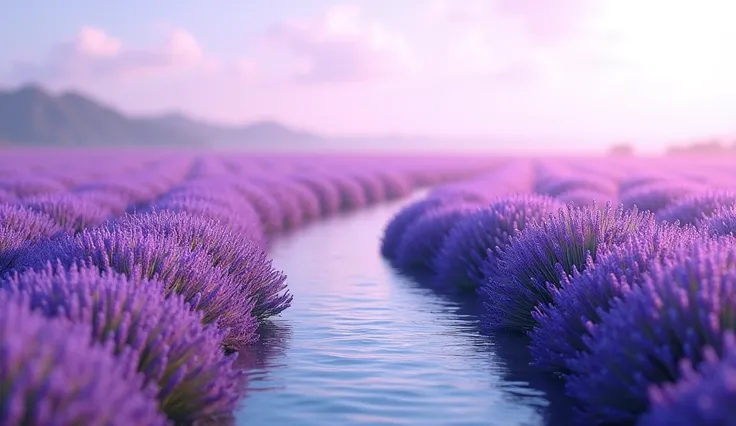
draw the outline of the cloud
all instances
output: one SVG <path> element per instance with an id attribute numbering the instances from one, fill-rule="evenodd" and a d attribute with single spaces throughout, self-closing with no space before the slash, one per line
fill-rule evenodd
<path id="1" fill-rule="evenodd" d="M 411 48 L 402 35 L 391 31 L 378 23 L 367 21 L 362 15 L 360 8 L 354 5 L 343 4 L 330 7 L 319 17 L 312 19 L 287 20 L 268 29 L 265 39 L 269 45 L 283 49 L 297 58 L 297 67 L 295 75 L 298 81 L 306 83 L 351 82 L 363 82 L 387 78 L 404 74 L 416 67 L 416 61 Z"/>
<path id="2" fill-rule="evenodd" d="M 428 16 L 435 22 L 440 22 L 462 28 L 484 28 L 495 33 L 513 33 L 535 43 L 554 43 L 577 34 L 588 15 L 595 9 L 594 5 L 598 3 L 594 0 L 468 0 L 461 1 L 435 0 L 430 3 Z"/>
<path id="3" fill-rule="evenodd" d="M 206 57 L 201 46 L 193 35 L 181 28 L 166 28 L 166 39 L 160 44 L 142 48 L 126 47 L 120 39 L 112 36 L 102 29 L 91 26 L 82 27 L 73 39 L 54 46 L 44 60 L 36 62 L 21 62 L 14 64 L 11 70 L 12 77 L 18 79 L 60 82 L 78 81 L 85 79 L 110 79 L 135 75 L 149 75 L 176 70 L 200 68 L 209 69 L 215 66 L 215 62 Z"/>
<path id="4" fill-rule="evenodd" d="M 261 71 L 258 63 L 248 59 L 240 59 L 235 62 L 233 69 L 236 75 L 241 78 L 245 80 L 251 80 L 259 76 Z"/>
<path id="5" fill-rule="evenodd" d="M 590 16 L 595 12 L 599 2 L 591 0 L 468 0 L 461 1 L 435 0 L 430 3 L 425 15 L 434 31 L 442 34 L 442 43 L 436 47 L 440 53 L 441 63 L 451 75 L 475 75 L 506 84 L 532 84 L 556 74 L 586 70 L 590 71 L 606 62 L 599 54 L 600 43 L 598 35 L 590 33 L 588 26 Z"/>

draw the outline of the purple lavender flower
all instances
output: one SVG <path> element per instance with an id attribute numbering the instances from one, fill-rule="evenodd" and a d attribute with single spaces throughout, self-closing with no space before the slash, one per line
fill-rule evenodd
<path id="1" fill-rule="evenodd" d="M 117 193 L 113 193 L 102 190 L 94 189 L 87 189 L 89 190 L 74 191 L 73 194 L 86 202 L 92 203 L 106 211 L 108 211 L 110 216 L 118 216 L 126 212 L 128 207 L 128 201 L 125 196 Z"/>
<path id="2" fill-rule="evenodd" d="M 60 227 L 48 215 L 35 212 L 25 207 L 18 205 L 0 204 L 0 229 L 7 231 L 15 231 L 22 235 L 24 239 L 36 241 L 40 239 L 53 237 L 61 232 Z"/>
<path id="3" fill-rule="evenodd" d="M 391 200 L 401 198 L 411 193 L 413 189 L 412 181 L 406 176 L 400 173 L 384 172 L 378 172 L 377 176 L 382 181 L 387 200 Z"/>
<path id="4" fill-rule="evenodd" d="M 711 346 L 704 350 L 705 360 L 696 371 L 687 358 L 680 363 L 680 378 L 676 384 L 666 383 L 649 389 L 649 398 L 651 407 L 650 412 L 641 417 L 638 426 L 686 426 L 709 425 L 733 425 L 736 420 L 736 406 L 733 402 L 736 398 L 736 339 L 732 331 L 725 331 L 724 336 L 724 357 L 720 359 Z"/>
<path id="5" fill-rule="evenodd" d="M 223 334 L 213 327 L 203 328 L 201 314 L 193 312 L 180 296 L 164 298 L 162 285 L 157 282 L 131 282 L 125 276 L 107 271 L 102 273 L 96 268 L 74 266 L 67 270 L 60 266 L 54 268 L 49 265 L 45 270 L 28 272 L 13 276 L 3 287 L 12 297 L 49 317 L 62 317 L 76 323 L 92 325 L 90 334 L 92 342 L 110 346 L 116 356 L 131 348 L 136 357 L 136 370 L 145 376 L 144 386 L 157 383 L 157 396 L 161 411 L 178 424 L 191 423 L 202 417 L 226 415 L 232 411 L 239 397 L 238 374 L 232 367 L 233 357 L 226 357 L 221 350 Z"/>
<path id="6" fill-rule="evenodd" d="M 111 194 L 116 194 L 127 201 L 127 204 L 142 204 L 156 198 L 156 194 L 149 188 L 144 185 L 137 179 L 132 180 L 114 179 L 110 178 L 79 186 L 74 190 L 81 191 L 100 191 Z"/>
<path id="7" fill-rule="evenodd" d="M 63 194 L 58 194 L 32 197 L 24 200 L 23 205 L 30 210 L 45 214 L 49 216 L 67 232 L 74 233 L 79 232 L 88 227 L 100 224 L 107 219 L 111 212 L 107 211 L 95 204 L 72 194 L 67 193 Z"/>
<path id="8" fill-rule="evenodd" d="M 646 185 L 642 185 L 621 193 L 620 197 L 620 201 L 627 210 L 635 206 L 641 211 L 648 211 L 657 213 L 674 203 L 689 193 L 696 192 L 699 188 L 692 184 L 687 185 L 682 182 L 678 182 L 670 181 Z"/>
<path id="9" fill-rule="evenodd" d="M 700 227 L 707 235 L 714 236 L 725 236 L 727 235 L 736 236 L 736 207 L 726 207 L 721 209 L 720 209 L 704 220 L 702 222 Z"/>
<path id="10" fill-rule="evenodd" d="M 134 229 L 118 229 L 112 226 L 89 229 L 74 236 L 67 235 L 52 241 L 41 243 L 20 260 L 16 268 L 19 272 L 28 269 L 43 270 L 49 261 L 59 260 L 64 267 L 68 268 L 75 265 L 91 264 L 103 271 L 109 269 L 126 275 L 135 281 L 156 280 L 164 284 L 165 297 L 181 294 L 194 310 L 203 312 L 203 324 L 217 323 L 221 327 L 229 330 L 224 342 L 227 348 L 237 347 L 257 340 L 257 321 L 252 315 L 254 301 L 244 294 L 241 286 L 222 268 L 213 266 L 213 259 L 203 250 L 194 250 L 180 246 L 172 239 Z"/>
<path id="11" fill-rule="evenodd" d="M 267 235 L 272 235 L 281 231 L 284 221 L 284 216 L 278 203 L 270 193 L 264 187 L 251 183 L 238 181 L 233 183 L 233 190 L 245 197 L 247 201 L 251 204 L 258 214 L 261 223 Z"/>
<path id="12" fill-rule="evenodd" d="M 8 190 L 4 189 L 0 189 L 0 203 L 8 203 L 8 204 L 17 202 L 18 201 L 18 197 L 12 192 Z"/>
<path id="13" fill-rule="evenodd" d="M 61 229 L 51 218 L 44 214 L 35 212 L 21 206 L 16 205 L 0 204 L 0 274 L 12 269 L 24 252 L 40 241 L 50 238 L 61 233 Z"/>
<path id="14" fill-rule="evenodd" d="M 428 198 L 442 198 L 446 199 L 450 198 L 459 199 L 470 202 L 487 203 L 496 196 L 504 195 L 506 193 L 505 188 L 500 193 L 493 188 L 489 189 L 486 182 L 480 184 L 477 182 L 459 182 L 461 183 L 447 184 L 435 188 L 428 194 Z"/>
<path id="15" fill-rule="evenodd" d="M 668 182 L 672 179 L 660 174 L 638 174 L 626 177 L 619 182 L 619 191 L 622 193 L 627 192 L 636 188 L 653 185 L 657 185 Z"/>
<path id="16" fill-rule="evenodd" d="M 609 312 L 601 314 L 601 321 L 584 340 L 587 350 L 567 362 L 571 372 L 567 384 L 568 393 L 579 402 L 582 418 L 588 424 L 630 422 L 649 408 L 647 391 L 650 386 L 679 380 L 678 363 L 685 358 L 696 367 L 703 361 L 703 348 L 710 346 L 721 356 L 725 332 L 736 328 L 736 241 L 729 236 L 716 240 L 697 241 L 678 250 L 672 260 L 664 266 L 654 264 L 640 286 L 633 289 L 625 299 L 615 302 Z"/>
<path id="17" fill-rule="evenodd" d="M 166 418 L 159 413 L 155 398 L 155 390 L 143 385 L 143 378 L 135 373 L 131 350 L 115 358 L 107 346 L 89 347 L 90 325 L 73 325 L 63 321 L 53 321 L 31 311 L 16 301 L 0 296 L 0 385 L 0 425 L 104 425 L 118 426 L 141 425 L 167 425 Z"/>
<path id="18" fill-rule="evenodd" d="M 303 187 L 297 189 L 287 184 L 282 180 L 256 180 L 255 183 L 268 189 L 268 195 L 276 202 L 279 207 L 282 221 L 278 230 L 289 230 L 296 229 L 302 226 L 306 219 L 305 217 L 304 206 L 313 202 L 315 211 L 319 211 L 319 202 L 309 190 Z M 311 200 L 307 199 L 311 196 Z M 303 192 L 300 195 L 299 191 Z"/>
<path id="19" fill-rule="evenodd" d="M 394 260 L 397 255 L 397 250 L 406 231 L 415 221 L 428 211 L 441 206 L 448 205 L 458 202 L 464 202 L 466 199 L 464 194 L 449 193 L 442 196 L 429 196 L 423 199 L 417 201 L 407 206 L 394 216 L 385 228 L 381 244 L 381 253 L 383 257 L 390 260 Z"/>
<path id="20" fill-rule="evenodd" d="M 595 262 L 600 248 L 607 248 L 625 242 L 633 233 L 654 229 L 656 223 L 653 214 L 640 213 L 636 210 L 624 211 L 622 207 L 614 209 L 608 203 L 605 208 L 568 206 L 560 210 L 556 216 L 551 215 L 547 220 L 528 225 L 499 256 L 498 274 L 491 277 L 479 290 L 488 313 L 485 319 L 487 326 L 495 330 L 520 331 L 529 331 L 537 324 L 531 313 L 538 304 L 552 302 L 552 287 L 559 287 L 564 280 L 576 271 L 582 271 L 588 266 L 587 257 L 591 256 Z"/>
<path id="21" fill-rule="evenodd" d="M 661 211 L 657 215 L 658 219 L 673 223 L 678 220 L 682 224 L 699 225 L 700 222 L 721 208 L 736 206 L 736 193 L 729 191 L 708 191 L 690 194 L 685 196 Z"/>
<path id="22" fill-rule="evenodd" d="M 217 222 L 186 214 L 163 211 L 153 214 L 126 215 L 110 226 L 122 232 L 131 231 L 154 236 L 175 242 L 179 246 L 194 250 L 203 250 L 209 255 L 213 266 L 225 270 L 240 287 L 242 295 L 254 302 L 252 315 L 259 319 L 264 319 L 278 314 L 290 306 L 293 297 L 289 293 L 286 286 L 286 277 L 280 272 L 273 269 L 272 264 L 264 250 L 248 241 Z"/>
<path id="23" fill-rule="evenodd" d="M 375 204 L 384 201 L 386 198 L 385 190 L 381 179 L 377 176 L 371 173 L 355 173 L 351 175 L 361 186 L 365 195 L 367 204 Z"/>
<path id="24" fill-rule="evenodd" d="M 381 252 L 382 256 L 390 260 L 396 259 L 396 251 L 405 232 L 420 216 L 430 209 L 447 203 L 448 198 L 436 197 L 428 197 L 415 202 L 406 207 L 394 216 L 385 228 L 381 244 Z"/>
<path id="25" fill-rule="evenodd" d="M 436 281 L 443 286 L 476 290 L 487 278 L 489 273 L 495 276 L 497 268 L 497 257 L 500 252 L 497 248 L 505 248 L 509 243 L 510 239 L 532 221 L 542 220 L 561 206 L 552 198 L 538 195 L 515 195 L 500 198 L 489 205 L 461 219 L 449 233 L 434 260 L 433 268 L 436 273 Z"/>
<path id="26" fill-rule="evenodd" d="M 601 253 L 595 265 L 590 257 L 583 272 L 561 282 L 561 288 L 551 287 L 553 303 L 538 305 L 531 314 L 538 324 L 531 333 L 531 350 L 535 366 L 541 369 L 565 373 L 567 360 L 588 349 L 583 340 L 601 320 L 601 313 L 608 312 L 615 300 L 624 298 L 631 290 L 631 286 L 638 286 L 643 280 L 648 270 L 655 264 L 661 264 L 672 258 L 680 246 L 691 243 L 700 237 L 697 231 L 694 227 L 684 227 L 668 224 L 659 224 L 652 234 L 634 233 L 630 240 L 620 245 L 611 247 L 609 252 Z"/>
<path id="27" fill-rule="evenodd" d="M 233 232 L 249 240 L 256 245 L 260 247 L 267 247 L 267 241 L 264 230 L 262 226 L 258 215 L 252 207 L 246 205 L 242 205 L 237 208 L 218 204 L 212 200 L 207 200 L 194 197 L 190 198 L 180 197 L 172 198 L 161 200 L 156 204 L 157 210 L 175 212 L 184 212 L 194 216 L 198 216 L 222 223 L 230 228 L 230 232 Z"/>
<path id="28" fill-rule="evenodd" d="M 577 189 L 572 189 L 561 193 L 555 197 L 560 203 L 567 204 L 573 204 L 577 206 L 591 206 L 595 204 L 600 205 L 599 202 L 612 202 L 615 198 L 614 193 L 605 193 L 586 188 L 579 188 Z"/>
<path id="29" fill-rule="evenodd" d="M 329 179 L 312 174 L 296 176 L 297 181 L 310 189 L 315 195 L 319 201 L 321 216 L 330 216 L 339 212 L 341 203 L 340 194 L 337 188 Z"/>
<path id="30" fill-rule="evenodd" d="M 433 260 L 441 248 L 446 238 L 457 223 L 480 208 L 480 204 L 472 203 L 452 203 L 452 204 L 439 207 L 431 208 L 410 225 L 406 229 L 396 250 L 396 256 L 393 264 L 399 269 L 407 273 L 416 274 L 434 273 L 433 268 Z"/>
<path id="31" fill-rule="evenodd" d="M 301 214 L 304 221 L 312 221 L 320 217 L 321 213 L 321 207 L 319 199 L 315 193 L 307 186 L 294 180 L 284 180 L 284 186 L 289 189 L 289 191 L 293 193 L 300 206 Z"/>
<path id="32" fill-rule="evenodd" d="M 0 178 L 0 189 L 10 192 L 19 198 L 23 198 L 38 195 L 57 193 L 63 192 L 67 189 L 58 181 L 40 176 L 23 176 L 17 177 Z"/>
<path id="33" fill-rule="evenodd" d="M 330 179 L 338 189 L 341 197 L 341 210 L 346 211 L 354 210 L 363 208 L 368 204 L 367 197 L 364 190 L 358 181 L 345 175 L 335 173 L 330 175 Z"/>
<path id="34" fill-rule="evenodd" d="M 537 186 L 537 191 L 542 194 L 557 197 L 567 192 L 585 190 L 596 193 L 603 194 L 614 194 L 618 191 L 615 185 L 611 180 L 596 178 L 589 176 L 583 177 L 566 177 L 559 178 L 552 178 L 541 181 Z"/>
<path id="35" fill-rule="evenodd" d="M 320 216 L 320 204 L 319 200 L 313 191 L 307 186 L 291 178 L 284 176 L 276 176 L 266 177 L 258 175 L 253 178 L 254 182 L 267 188 L 269 192 L 278 202 L 281 205 L 285 220 L 284 224 L 286 229 L 296 229 L 300 227 L 305 223 L 314 220 Z"/>

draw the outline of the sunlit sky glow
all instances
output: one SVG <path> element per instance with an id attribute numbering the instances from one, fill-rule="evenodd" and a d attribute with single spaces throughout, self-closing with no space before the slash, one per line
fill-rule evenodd
<path id="1" fill-rule="evenodd" d="M 406 134 L 456 136 L 508 136 L 529 140 L 530 149 L 563 144 L 583 148 L 603 147 L 619 139 L 634 139 L 642 151 L 657 150 L 666 143 L 694 137 L 736 135 L 736 25 L 736 1 L 727 0 L 369 0 L 346 2 L 322 0 L 166 0 L 125 2 L 12 0 L 4 2 L 0 50 L 0 83 L 7 88 L 33 80 L 53 89 L 76 88 L 134 114 L 178 110 L 213 121 L 232 123 L 268 118 L 324 134 Z"/>

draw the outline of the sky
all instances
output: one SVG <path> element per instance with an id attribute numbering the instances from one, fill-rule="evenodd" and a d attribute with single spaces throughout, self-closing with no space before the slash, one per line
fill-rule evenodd
<path id="1" fill-rule="evenodd" d="M 126 2 L 1 0 L 4 24 L 0 29 L 0 86 L 8 88 L 35 81 L 53 90 L 76 89 L 130 113 L 143 114 L 180 111 L 197 118 L 227 124 L 269 119 L 325 135 L 415 135 L 522 140 L 526 150 L 566 147 L 591 150 L 604 149 L 614 142 L 631 141 L 642 151 L 656 151 L 669 144 L 693 139 L 736 135 L 736 30 L 736 2 L 729 0 L 361 0 L 350 1 L 310 0 L 130 0 Z"/>

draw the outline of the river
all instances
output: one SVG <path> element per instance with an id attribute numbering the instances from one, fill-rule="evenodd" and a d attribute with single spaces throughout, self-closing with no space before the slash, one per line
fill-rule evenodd
<path id="1" fill-rule="evenodd" d="M 262 343 L 240 353 L 238 365 L 248 371 L 249 381 L 246 398 L 236 416 L 237 425 L 287 425 L 291 426 L 324 425 L 381 425 L 462 426 L 569 425 L 569 403 L 565 399 L 562 385 L 553 378 L 538 374 L 528 367 L 529 357 L 524 337 L 486 336 L 479 331 L 474 307 L 439 294 L 395 273 L 378 253 L 382 230 L 393 215 L 410 200 L 381 205 L 315 223 L 293 234 L 280 237 L 272 244 L 271 253 L 276 267 L 285 271 L 294 297 L 293 305 L 262 332 Z"/>

